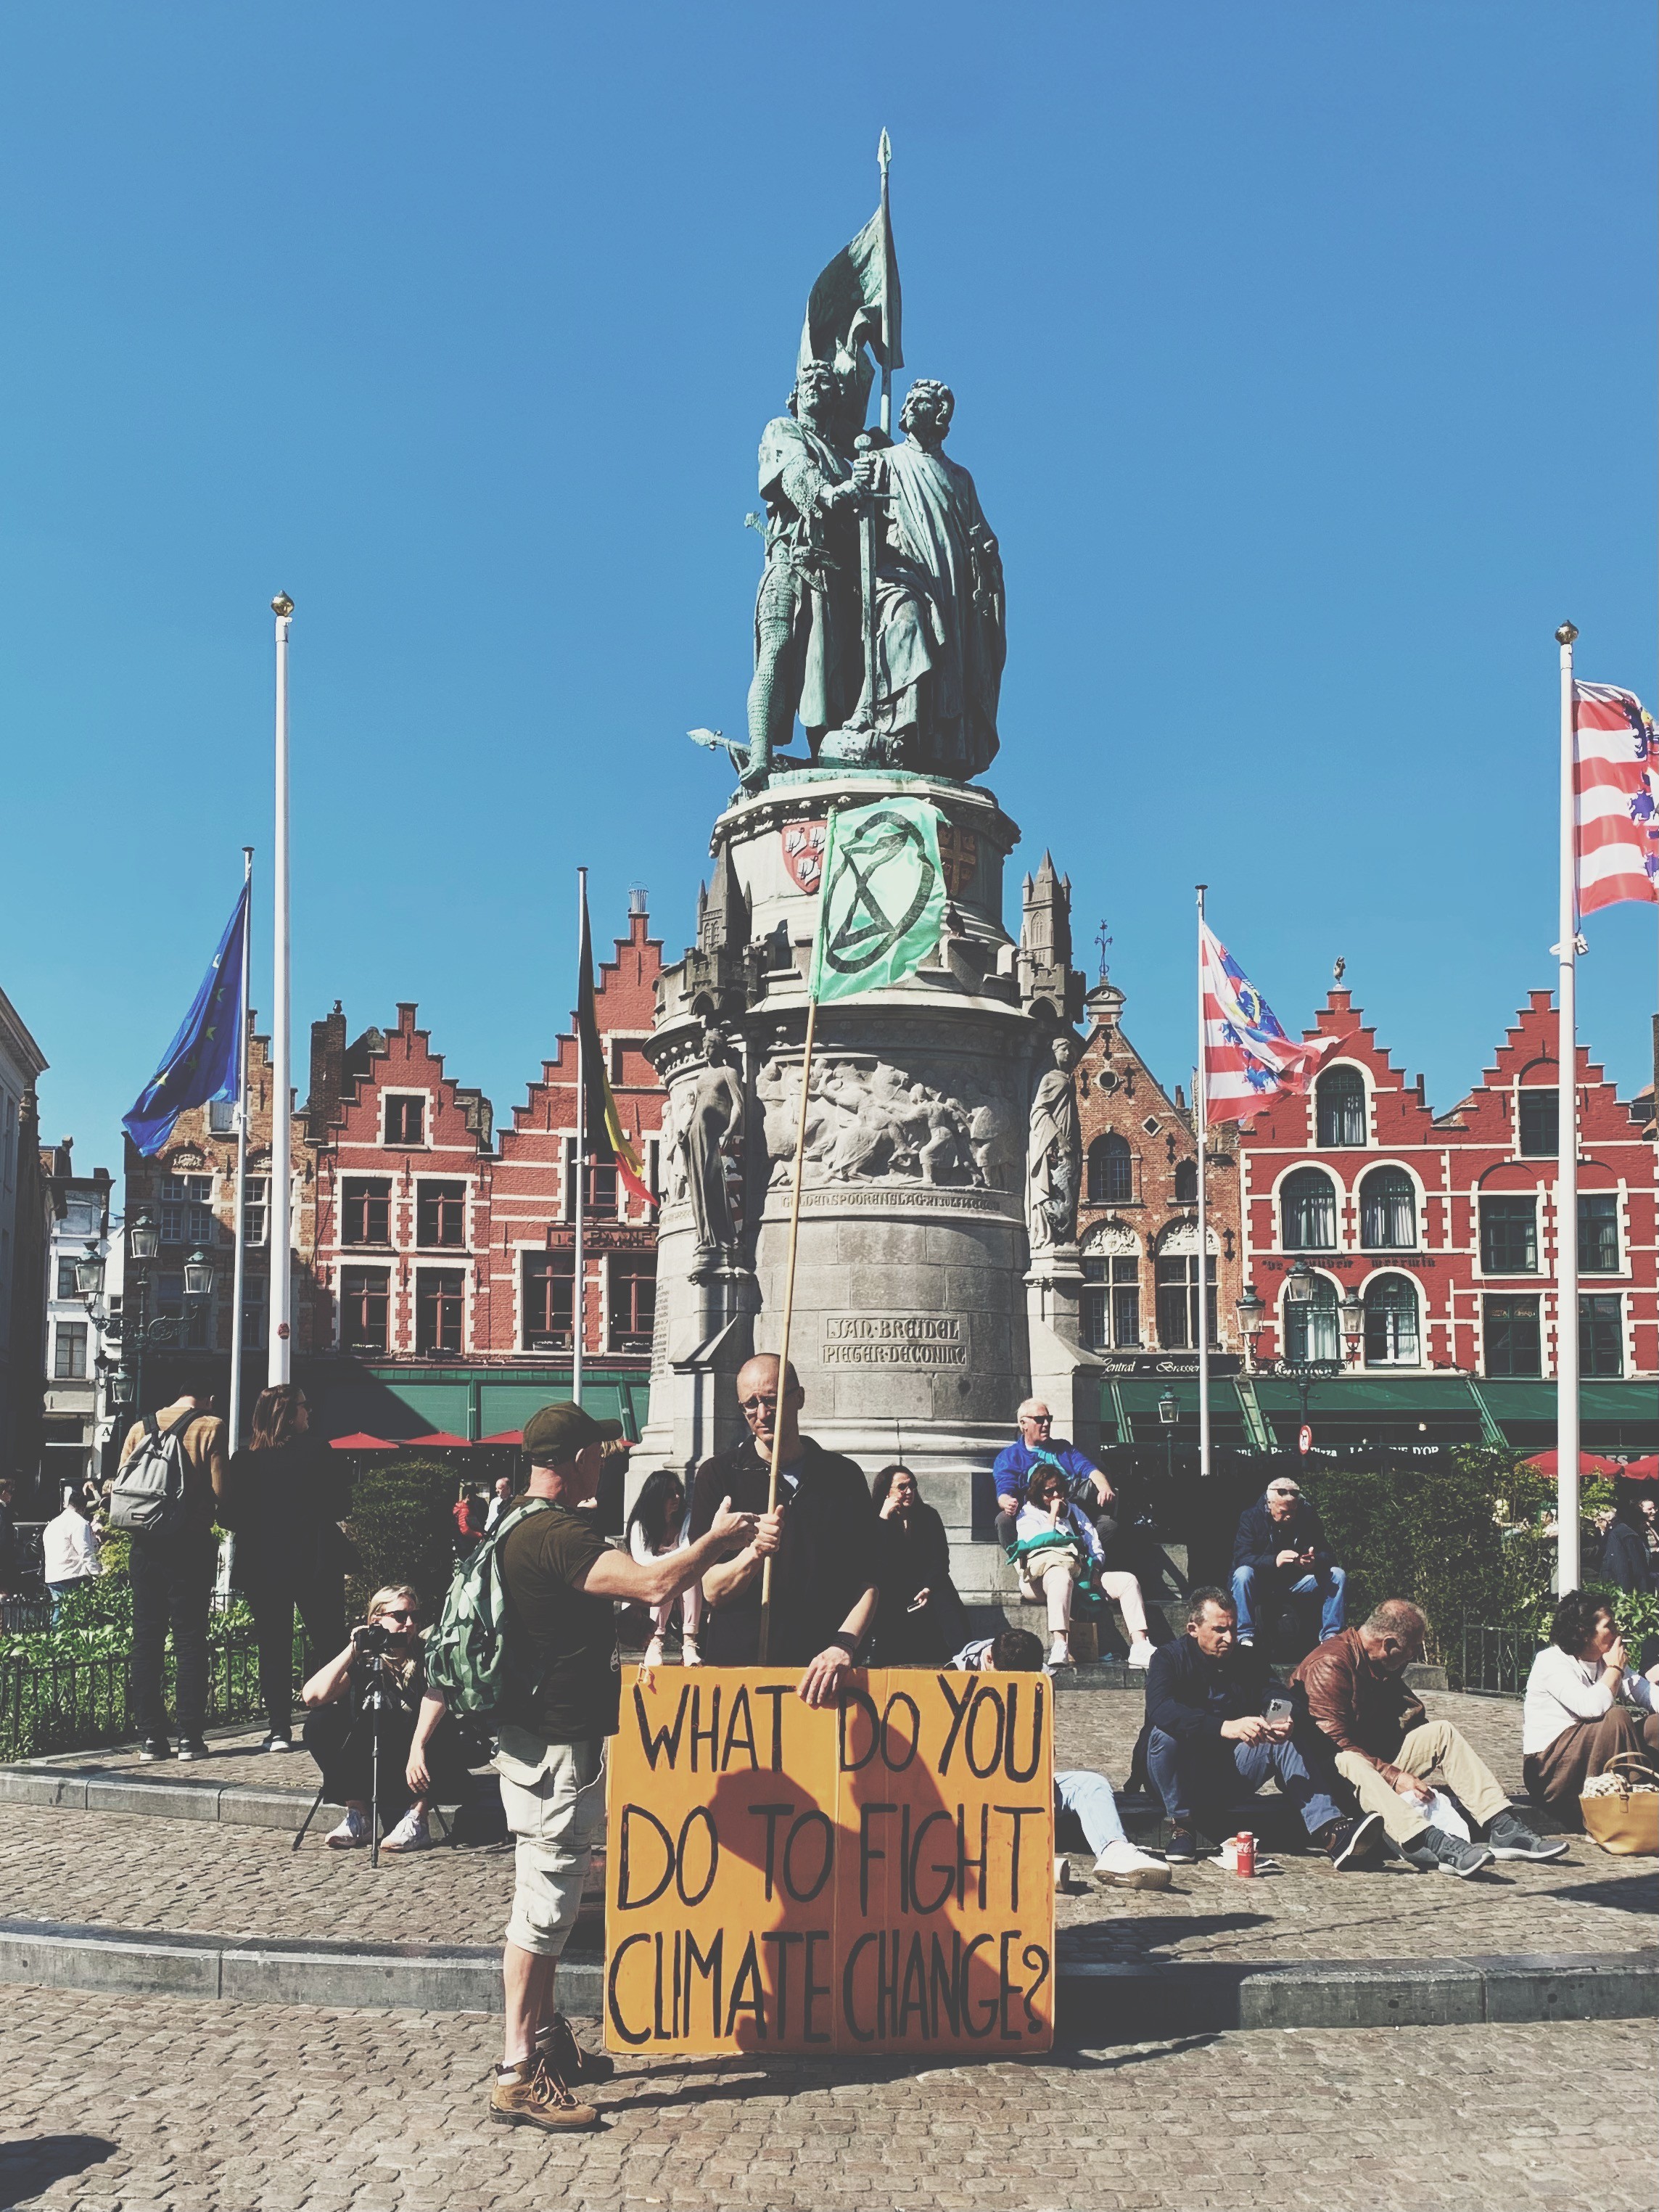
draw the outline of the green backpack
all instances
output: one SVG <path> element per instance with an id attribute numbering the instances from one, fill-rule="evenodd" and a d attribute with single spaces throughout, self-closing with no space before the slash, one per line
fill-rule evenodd
<path id="1" fill-rule="evenodd" d="M 498 1713 L 516 1686 L 506 1631 L 504 1586 L 498 1560 L 499 1546 L 505 1535 L 531 1513 L 550 1508 L 551 1500 L 532 1498 L 507 1513 L 471 1553 L 458 1562 L 441 1613 L 426 1644 L 426 1669 L 428 1683 L 443 1692 L 451 1710 L 486 1717 Z"/>

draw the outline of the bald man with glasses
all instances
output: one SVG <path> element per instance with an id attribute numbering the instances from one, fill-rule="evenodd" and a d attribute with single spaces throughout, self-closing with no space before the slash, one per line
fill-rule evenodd
<path id="1" fill-rule="evenodd" d="M 774 1557 L 769 1662 L 804 1668 L 799 1694 L 815 1706 L 832 1701 L 847 1669 L 860 1662 L 867 1646 L 878 1595 L 874 1570 L 880 1540 L 878 1517 L 865 1475 L 851 1459 L 827 1452 L 799 1428 L 805 1395 L 793 1366 L 781 1391 L 777 1357 L 763 1353 L 746 1361 L 736 1377 L 738 1395 L 749 1434 L 702 1465 L 693 1484 L 689 1529 L 694 1543 L 710 1526 L 722 1500 L 761 1517 L 754 1539 L 732 1558 L 708 1569 L 702 1582 L 706 1605 L 702 1650 L 705 1665 L 752 1665 L 758 1662 L 763 1560 Z M 775 1434 L 779 1441 L 779 1507 L 767 1512 L 770 1460 Z"/>

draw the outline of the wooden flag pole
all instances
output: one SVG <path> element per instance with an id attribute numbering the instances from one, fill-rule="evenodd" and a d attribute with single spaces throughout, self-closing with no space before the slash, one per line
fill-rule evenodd
<path id="1" fill-rule="evenodd" d="M 826 919 L 834 841 L 834 809 L 827 819 L 823 864 L 819 889 L 820 905 L 809 983 L 807 1012 L 801 1075 L 777 1384 L 778 1403 L 775 1410 L 767 1510 L 775 1512 L 778 1498 L 783 1406 L 787 1395 L 807 1112 L 817 1006 L 818 954 Z M 759 1665 L 769 1665 L 773 1560 L 769 1554 L 763 1561 L 762 1598 L 757 1657 Z"/>

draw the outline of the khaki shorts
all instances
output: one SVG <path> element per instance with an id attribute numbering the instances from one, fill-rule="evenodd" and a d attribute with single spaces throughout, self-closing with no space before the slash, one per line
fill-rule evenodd
<path id="1" fill-rule="evenodd" d="M 509 1725 L 502 1729 L 494 1767 L 498 1773 L 505 1817 L 515 1840 L 515 1889 L 506 1941 L 531 1954 L 558 1958 L 576 1918 L 588 1872 L 592 1840 L 605 1814 L 604 1758 L 600 1742 L 551 1742 L 530 1730 Z"/>

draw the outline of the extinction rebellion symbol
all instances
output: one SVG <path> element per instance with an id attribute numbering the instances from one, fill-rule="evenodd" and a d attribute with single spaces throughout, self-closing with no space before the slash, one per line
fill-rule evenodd
<path id="1" fill-rule="evenodd" d="M 824 918 L 823 965 L 843 978 L 860 976 L 897 952 L 933 901 L 939 872 L 922 830 L 908 815 L 881 807 L 865 810 L 855 831 L 837 837 L 829 908 Z"/>

